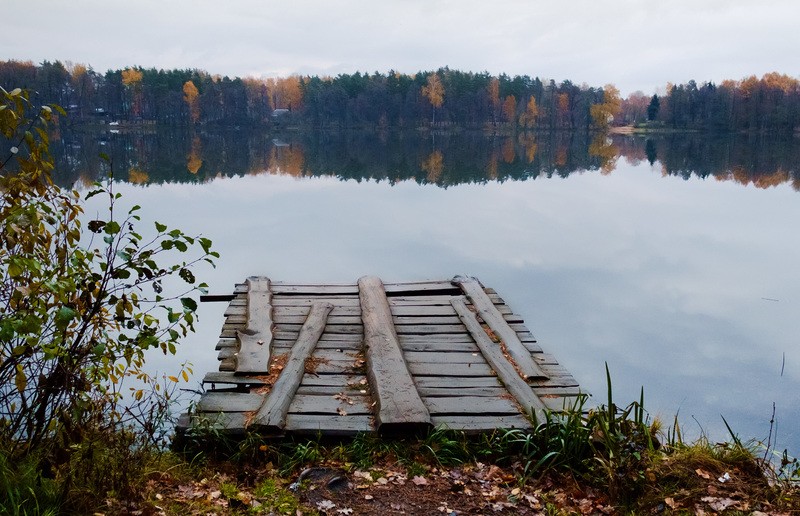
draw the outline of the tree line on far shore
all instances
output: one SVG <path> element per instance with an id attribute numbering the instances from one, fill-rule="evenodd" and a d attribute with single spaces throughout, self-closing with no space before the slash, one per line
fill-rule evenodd
<path id="1" fill-rule="evenodd" d="M 791 133 L 800 128 L 800 80 L 777 73 L 717 83 L 668 84 L 663 94 L 649 96 L 637 91 L 623 99 L 613 84 L 599 87 L 520 76 L 465 72 L 443 68 L 411 75 L 397 72 L 341 74 L 335 77 L 299 76 L 266 79 L 221 77 L 198 69 L 170 70 L 136 67 L 97 73 L 89 65 L 46 61 L 39 63 L 0 60 L 0 86 L 7 88 L 23 87 L 38 92 L 41 102 L 54 102 L 67 109 L 71 123 L 130 123 L 294 126 L 313 128 L 417 128 L 421 127 L 508 130 L 604 130 L 610 126 L 637 125 L 653 128 L 723 132 L 753 131 Z"/>

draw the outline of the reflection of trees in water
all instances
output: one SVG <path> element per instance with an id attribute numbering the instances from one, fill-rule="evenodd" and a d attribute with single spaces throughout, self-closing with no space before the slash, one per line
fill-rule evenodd
<path id="1" fill-rule="evenodd" d="M 104 168 L 100 153 L 111 156 L 116 177 L 136 183 L 157 182 L 203 182 L 218 177 L 266 173 L 300 176 L 333 176 L 341 179 L 405 181 L 446 186 L 464 183 L 534 179 L 540 177 L 566 177 L 572 173 L 598 170 L 605 174 L 613 171 L 620 157 L 630 164 L 646 162 L 660 167 L 664 174 L 688 178 L 692 176 L 730 180 L 763 188 L 789 182 L 800 190 L 800 182 L 795 166 L 800 160 L 800 143 L 790 138 L 740 136 L 712 137 L 682 134 L 662 135 L 616 135 L 612 138 L 585 132 L 520 132 L 516 134 L 490 135 L 478 132 L 438 133 L 435 138 L 415 132 L 335 132 L 297 133 L 278 137 L 265 132 L 241 131 L 200 131 L 152 128 L 148 131 L 104 133 L 62 131 L 52 144 L 61 184 L 88 183 L 102 176 Z"/>
<path id="2" fill-rule="evenodd" d="M 615 144 L 619 147 L 621 155 L 633 164 L 645 160 L 654 165 L 658 163 L 664 175 L 676 176 L 688 179 L 693 176 L 704 178 L 712 177 L 719 180 L 732 180 L 744 185 L 751 184 L 759 188 L 766 188 L 790 182 L 795 190 L 800 190 L 800 171 L 796 168 L 800 160 L 800 141 L 791 137 L 782 138 L 771 135 L 732 135 L 712 137 L 695 134 L 661 135 L 615 137 Z"/>

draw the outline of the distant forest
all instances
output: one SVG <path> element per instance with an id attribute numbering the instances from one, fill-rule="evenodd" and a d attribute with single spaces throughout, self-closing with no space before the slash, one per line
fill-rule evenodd
<path id="1" fill-rule="evenodd" d="M 106 123 L 244 125 L 271 127 L 342 128 L 416 128 L 421 127 L 508 130 L 603 130 L 611 126 L 640 126 L 657 129 L 692 130 L 715 132 L 773 132 L 790 133 L 800 130 L 800 80 L 773 72 L 759 78 L 753 76 L 737 81 L 727 80 L 718 85 L 712 83 L 667 85 L 666 94 L 649 96 L 637 92 L 623 99 L 613 85 L 598 87 L 528 77 L 455 71 L 447 68 L 410 75 L 393 72 L 341 74 L 335 77 L 301 76 L 267 79 L 219 77 L 200 70 L 160 70 L 137 67 L 98 73 L 87 65 L 47 61 L 39 63 L 0 60 L 0 85 L 6 89 L 21 87 L 37 92 L 36 102 L 58 104 L 68 110 L 70 123 Z"/>

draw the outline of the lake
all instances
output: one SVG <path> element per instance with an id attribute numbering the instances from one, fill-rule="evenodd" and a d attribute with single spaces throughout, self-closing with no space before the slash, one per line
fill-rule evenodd
<path id="1" fill-rule="evenodd" d="M 722 415 L 742 438 L 767 440 L 774 405 L 778 448 L 800 454 L 800 295 L 800 243 L 795 226 L 800 220 L 800 142 L 759 136 L 708 137 L 685 135 L 594 137 L 571 133 L 506 135 L 423 133 L 267 134 L 242 130 L 186 132 L 151 129 L 137 132 L 64 132 L 54 143 L 61 183 L 83 185 L 101 175 L 100 152 L 110 154 L 125 203 L 142 205 L 145 220 L 158 220 L 210 238 L 221 255 L 217 269 L 201 268 L 195 272 L 216 293 L 228 293 L 250 274 L 297 282 L 352 282 L 362 275 L 378 275 L 388 282 L 439 279 L 472 274 L 501 294 L 543 344 L 601 404 L 605 399 L 605 362 L 611 371 L 616 402 L 625 404 L 638 398 L 643 385 L 648 412 L 671 426 L 676 413 L 687 436 L 707 435 L 712 440 L 728 439 Z M 224 303 L 201 304 L 198 333 L 188 338 L 175 359 L 152 354 L 150 368 L 173 371 L 183 359 L 194 363 L 196 384 L 206 371 L 217 369 L 215 345 L 223 317 Z"/>

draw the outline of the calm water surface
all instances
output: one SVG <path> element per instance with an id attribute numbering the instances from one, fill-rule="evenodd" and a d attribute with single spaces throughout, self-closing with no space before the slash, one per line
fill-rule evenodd
<path id="1" fill-rule="evenodd" d="M 319 137 L 295 142 L 249 135 L 246 146 L 196 135 L 175 146 L 113 134 L 95 145 L 115 150 L 117 174 L 143 184 L 121 183 L 118 187 L 127 202 L 141 204 L 145 215 L 211 238 L 222 256 L 217 268 L 197 271 L 215 293 L 225 293 L 250 274 L 297 282 L 350 282 L 370 273 L 389 281 L 440 279 L 468 273 L 498 291 L 538 338 L 600 403 L 605 402 L 605 362 L 611 371 L 617 403 L 634 401 L 643 385 L 648 410 L 670 426 L 676 413 L 687 435 L 726 439 L 722 415 L 743 438 L 767 439 L 774 403 L 779 447 L 800 454 L 800 266 L 800 244 L 796 227 L 800 217 L 800 197 L 793 174 L 797 144 L 790 142 L 778 152 L 761 142 L 637 140 L 590 142 L 561 135 L 560 141 L 473 137 L 465 143 L 441 136 L 378 143 L 373 150 L 360 139 Z M 201 305 L 199 332 L 188 339 L 176 358 L 151 357 L 150 367 L 173 370 L 182 359 L 193 362 L 197 379 L 217 366 L 215 347 L 225 303 Z M 93 175 L 91 144 L 79 141 L 65 159 L 74 179 Z M 169 158 L 155 151 L 168 147 Z"/>

